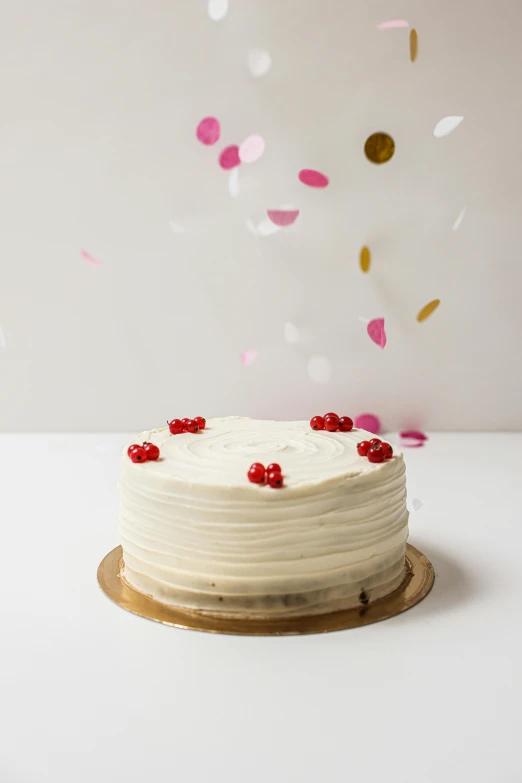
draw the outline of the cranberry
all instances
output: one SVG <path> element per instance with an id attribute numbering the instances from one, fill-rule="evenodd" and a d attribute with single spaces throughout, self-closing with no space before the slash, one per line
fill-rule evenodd
<path id="1" fill-rule="evenodd" d="M 131 451 L 136 448 L 139 447 L 139 444 L 131 444 L 128 448 L 127 453 L 130 458 Z"/>
<path id="2" fill-rule="evenodd" d="M 136 445 L 131 451 L 129 455 L 131 460 L 135 463 L 146 462 L 147 458 L 146 452 L 144 448 L 138 445 Z"/>
<path id="3" fill-rule="evenodd" d="M 247 475 L 249 480 L 253 483 L 263 483 L 265 479 L 266 473 L 265 467 L 260 463 L 253 463 L 250 468 Z"/>
<path id="4" fill-rule="evenodd" d="M 380 443 L 373 445 L 373 447 L 369 449 L 367 456 L 368 460 L 373 463 L 382 463 L 385 459 L 385 452 Z"/>
<path id="5" fill-rule="evenodd" d="M 324 417 L 324 425 L 326 430 L 331 432 L 339 430 L 339 418 L 335 415 L 329 414 Z"/>
<path id="6" fill-rule="evenodd" d="M 184 426 L 181 420 L 176 418 L 171 420 L 168 424 L 170 432 L 174 435 L 182 433 L 184 430 Z"/>
<path id="7" fill-rule="evenodd" d="M 389 443 L 385 442 L 381 442 L 381 446 L 384 452 L 385 458 L 386 459 L 391 459 L 393 455 L 393 451 L 392 447 Z"/>
<path id="8" fill-rule="evenodd" d="M 325 428 L 324 419 L 322 416 L 314 416 L 310 421 L 310 425 L 313 430 L 322 430 Z"/>
<path id="9" fill-rule="evenodd" d="M 142 447 L 146 453 L 146 457 L 148 461 L 157 461 L 160 455 L 160 450 L 158 446 L 151 442 L 145 442 Z"/>
<path id="10" fill-rule="evenodd" d="M 200 416 L 196 416 L 194 420 L 199 426 L 199 430 L 204 430 L 206 425 L 206 419 Z"/>
<path id="11" fill-rule="evenodd" d="M 281 473 L 276 471 L 272 471 L 268 473 L 267 480 L 268 484 L 273 488 L 279 488 L 283 486 L 283 477 Z"/>
<path id="12" fill-rule="evenodd" d="M 191 433 L 195 433 L 199 432 L 199 427 L 198 423 L 194 420 L 193 420 L 188 419 L 186 424 L 185 427 L 186 431 Z"/>
<path id="13" fill-rule="evenodd" d="M 360 456 L 367 456 L 368 452 L 371 447 L 369 441 L 362 441 L 357 444 L 357 451 Z"/>
<path id="14" fill-rule="evenodd" d="M 347 432 L 352 430 L 353 428 L 353 421 L 350 417 L 344 416 L 339 419 L 339 430 L 343 432 Z"/>

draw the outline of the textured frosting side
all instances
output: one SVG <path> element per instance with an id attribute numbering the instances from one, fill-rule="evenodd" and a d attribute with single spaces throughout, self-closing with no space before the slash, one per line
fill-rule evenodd
<path id="1" fill-rule="evenodd" d="M 393 459 L 377 465 L 357 455 L 356 442 L 371 435 L 358 429 L 348 433 L 313 432 L 307 422 L 279 422 L 228 418 L 209 420 L 203 433 L 171 436 L 167 428 L 142 433 L 135 441 L 151 440 L 161 448 L 160 461 L 135 465 L 123 452 L 120 475 L 120 529 L 127 581 L 137 589 L 161 601 L 199 610 L 229 614 L 283 616 L 324 612 L 359 605 L 362 596 L 372 600 L 396 589 L 403 577 L 408 515 L 406 507 L 405 472 L 402 454 L 397 450 Z M 286 486 L 277 490 L 249 483 L 245 474 L 253 461 L 281 463 Z"/>

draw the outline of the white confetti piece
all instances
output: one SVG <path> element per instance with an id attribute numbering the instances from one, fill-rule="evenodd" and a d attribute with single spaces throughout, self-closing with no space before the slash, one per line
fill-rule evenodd
<path id="1" fill-rule="evenodd" d="M 413 498 L 412 503 L 413 508 L 416 513 L 423 505 L 422 501 L 417 498 Z"/>
<path id="2" fill-rule="evenodd" d="M 280 231 L 281 227 L 277 225 L 267 218 L 258 223 L 256 228 L 258 235 L 263 236 L 269 236 L 274 234 Z"/>
<path id="3" fill-rule="evenodd" d="M 292 344 L 298 343 L 300 340 L 300 333 L 298 328 L 291 322 L 287 322 L 284 326 L 284 337 L 287 343 Z"/>
<path id="4" fill-rule="evenodd" d="M 252 235 L 256 236 L 260 235 L 255 224 L 252 219 L 248 218 L 246 221 L 247 228 L 248 228 Z"/>
<path id="5" fill-rule="evenodd" d="M 180 234 L 185 232 L 185 228 L 181 225 L 171 220 L 172 221 L 169 221 L 172 231 L 176 234 Z"/>
<path id="6" fill-rule="evenodd" d="M 240 354 L 241 362 L 244 367 L 246 367 L 253 363 L 258 357 L 258 351 L 252 348 L 245 351 Z"/>
<path id="7" fill-rule="evenodd" d="M 233 198 L 237 198 L 240 193 L 239 168 L 235 167 L 237 168 L 232 169 L 228 177 L 228 189 L 230 194 Z"/>
<path id="8" fill-rule="evenodd" d="M 332 365 L 328 357 L 321 355 L 316 355 L 309 358 L 307 368 L 309 377 L 316 383 L 327 383 L 330 379 L 332 375 Z"/>
<path id="9" fill-rule="evenodd" d="M 6 342 L 5 341 L 5 334 L 2 328 L 0 326 L 0 347 L 2 350 L 5 349 Z"/>
<path id="10" fill-rule="evenodd" d="M 405 28 L 409 27 L 409 22 L 404 19 L 394 19 L 396 20 L 391 20 L 381 23 L 377 25 L 377 29 L 382 30 L 390 29 Z"/>
<path id="11" fill-rule="evenodd" d="M 444 137 L 450 134 L 460 125 L 463 120 L 463 116 L 455 116 L 447 116 L 441 119 L 436 125 L 433 131 L 434 137 L 439 138 Z"/>
<path id="12" fill-rule="evenodd" d="M 270 53 L 266 50 L 262 49 L 253 49 L 248 53 L 247 64 L 248 68 L 252 76 L 256 77 L 260 77 L 266 74 L 270 68 L 272 62 Z"/>
<path id="13" fill-rule="evenodd" d="M 226 16 L 229 9 L 229 4 L 228 0 L 209 0 L 208 2 L 207 9 L 209 17 L 214 21 L 220 21 Z"/>
<path id="14" fill-rule="evenodd" d="M 454 232 L 457 231 L 461 224 L 465 216 L 467 211 L 467 206 L 463 207 L 456 219 L 453 225 L 452 229 Z"/>
<path id="15" fill-rule="evenodd" d="M 369 324 L 371 319 L 363 317 L 364 316 L 358 316 L 358 320 L 367 325 L 368 324 Z"/>
<path id="16" fill-rule="evenodd" d="M 239 147 L 239 157 L 242 162 L 247 163 L 252 163 L 258 160 L 263 154 L 265 147 L 265 141 L 260 135 L 254 134 L 245 139 Z"/>

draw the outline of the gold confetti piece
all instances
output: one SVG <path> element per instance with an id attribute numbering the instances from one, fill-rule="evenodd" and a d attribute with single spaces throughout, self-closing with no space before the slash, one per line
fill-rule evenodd
<path id="1" fill-rule="evenodd" d="M 416 29 L 412 28 L 410 32 L 409 40 L 410 52 L 410 59 L 412 63 L 416 61 L 418 54 L 418 35 Z"/>
<path id="2" fill-rule="evenodd" d="M 360 252 L 360 266 L 361 270 L 365 273 L 369 272 L 370 267 L 371 263 L 371 255 L 370 251 L 368 247 L 364 246 Z"/>
<path id="3" fill-rule="evenodd" d="M 376 164 L 382 164 L 388 162 L 392 157 L 395 151 L 395 144 L 391 136 L 384 132 L 376 132 L 368 137 L 365 143 L 364 150 L 366 157 L 372 162 Z"/>
<path id="4" fill-rule="evenodd" d="M 422 322 L 426 320 L 438 307 L 440 303 L 440 299 L 434 299 L 424 306 L 419 312 L 417 316 L 417 321 Z"/>

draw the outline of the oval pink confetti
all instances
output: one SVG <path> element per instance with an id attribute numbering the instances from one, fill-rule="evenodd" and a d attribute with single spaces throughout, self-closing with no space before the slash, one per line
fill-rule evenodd
<path id="1" fill-rule="evenodd" d="M 367 413 L 363 413 L 355 418 L 355 426 L 360 429 L 362 429 L 374 434 L 378 434 L 381 430 L 381 423 L 378 417 L 373 414 Z"/>
<path id="2" fill-rule="evenodd" d="M 255 349 L 249 349 L 246 351 L 241 353 L 241 362 L 244 367 L 246 367 L 253 363 L 258 357 L 258 351 Z"/>
<path id="3" fill-rule="evenodd" d="M 329 184 L 329 180 L 327 176 L 316 170 L 308 169 L 304 169 L 299 172 L 298 177 L 302 183 L 308 186 L 318 188 L 324 188 Z"/>
<path id="4" fill-rule="evenodd" d="M 213 145 L 220 139 L 220 124 L 217 118 L 213 117 L 206 117 L 201 120 L 196 129 L 196 136 L 200 142 L 206 145 Z"/>
<path id="5" fill-rule="evenodd" d="M 400 437 L 406 439 L 411 439 L 424 441 L 428 440 L 428 436 L 423 432 L 419 430 L 408 430 L 406 431 L 401 431 L 399 434 Z"/>
<path id="6" fill-rule="evenodd" d="M 405 28 L 409 27 L 408 21 L 403 19 L 398 19 L 394 20 L 391 20 L 378 24 L 377 27 L 380 30 L 399 28 Z"/>
<path id="7" fill-rule="evenodd" d="M 267 210 L 267 215 L 271 222 L 280 227 L 284 227 L 292 225 L 297 219 L 299 215 L 299 209 L 288 210 Z"/>
<path id="8" fill-rule="evenodd" d="M 368 334 L 372 341 L 378 345 L 383 349 L 386 344 L 386 335 L 384 325 L 384 318 L 378 318 L 370 321 L 367 326 L 367 330 Z"/>
<path id="9" fill-rule="evenodd" d="M 242 162 L 249 163 L 255 162 L 257 160 L 262 156 L 265 148 L 265 143 L 263 138 L 258 135 L 251 135 L 243 141 L 239 148 L 239 157 Z"/>
<path id="10" fill-rule="evenodd" d="M 239 149 L 238 145 L 231 145 L 222 150 L 219 156 L 219 164 L 224 170 L 229 170 L 239 165 L 241 161 L 239 157 Z"/>
<path id="11" fill-rule="evenodd" d="M 87 261 L 93 265 L 101 265 L 102 263 L 103 262 L 95 258 L 86 251 L 81 249 L 80 253 L 83 258 Z"/>

